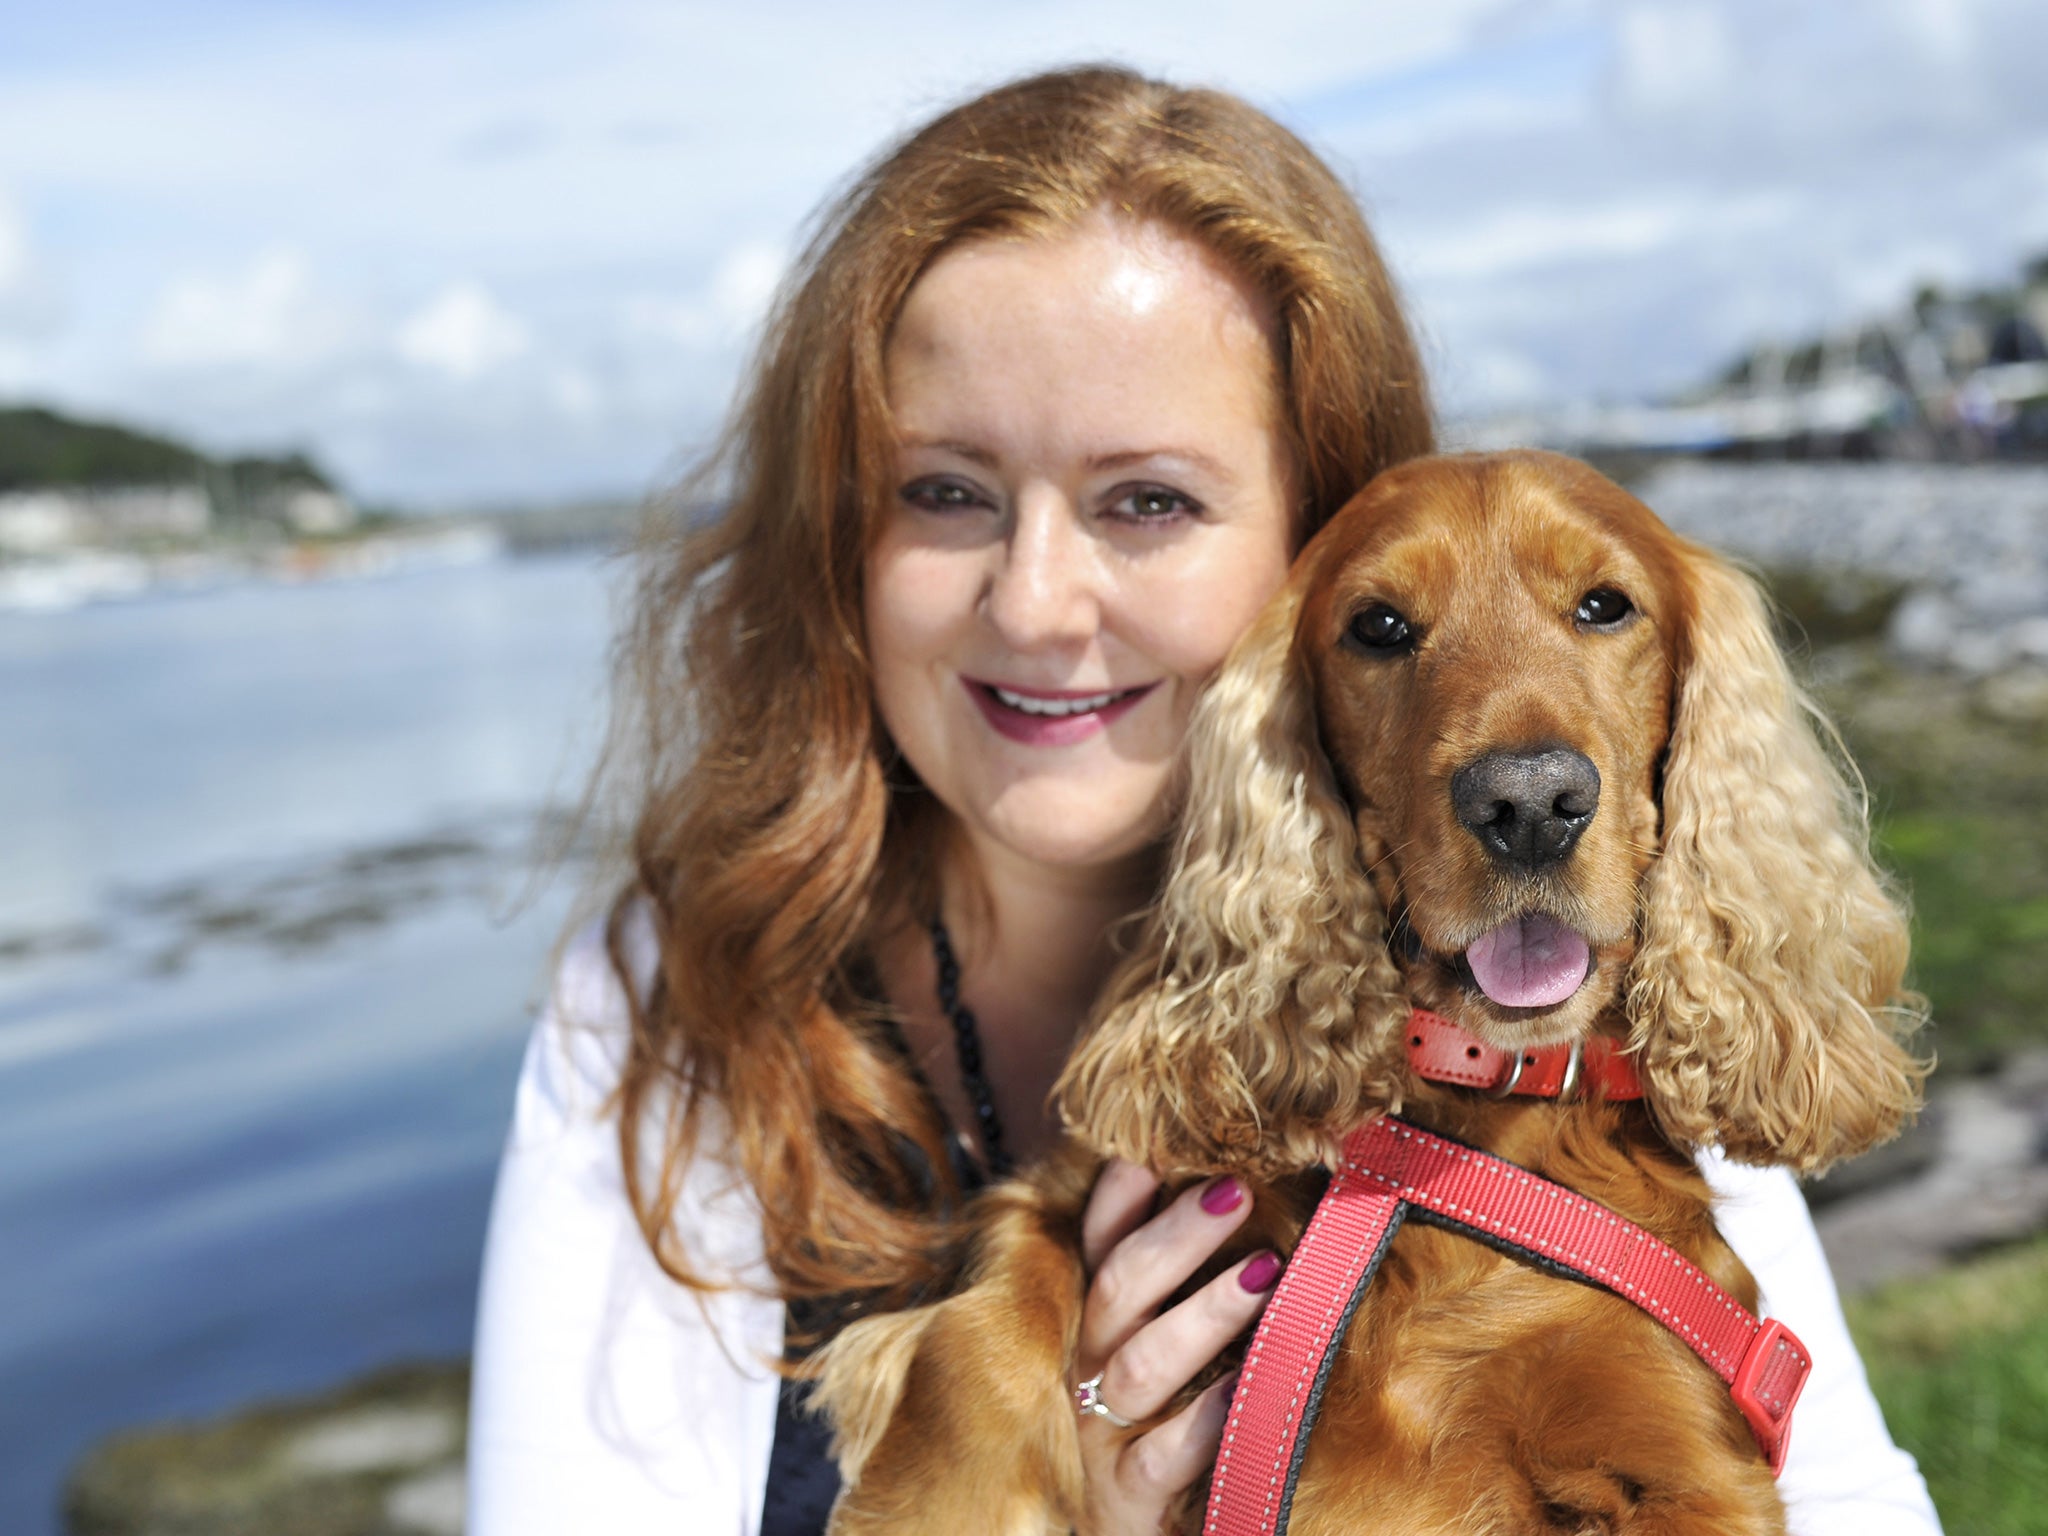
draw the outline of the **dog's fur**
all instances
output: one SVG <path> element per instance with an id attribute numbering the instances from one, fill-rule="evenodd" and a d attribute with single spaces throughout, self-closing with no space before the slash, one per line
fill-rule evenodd
<path id="1" fill-rule="evenodd" d="M 1812 1172 L 1888 1137 L 1917 1104 L 1922 1069 L 1899 1045 L 1918 1008 L 1902 990 L 1906 924 L 1869 859 L 1862 807 L 1832 763 L 1776 648 L 1754 586 L 1587 466 L 1542 453 L 1419 460 L 1381 475 L 1315 539 L 1204 698 L 1191 729 L 1184 827 L 1159 908 L 1062 1079 L 1060 1099 L 1076 1140 L 1045 1167 L 986 1195 L 960 1291 L 944 1302 L 855 1324 L 820 1359 L 846 1481 L 834 1532 L 1064 1532 L 1080 1517 L 1081 1476 L 1069 1383 L 1084 1291 L 1078 1220 L 1100 1158 L 1118 1155 L 1180 1177 L 1233 1171 L 1253 1184 L 1255 1212 L 1219 1265 L 1258 1245 L 1290 1246 L 1314 1201 L 1315 1169 L 1352 1125 L 1393 1109 L 1568 1184 L 1658 1234 L 1754 1309 L 1756 1284 L 1715 1230 L 1695 1149 Z M 1299 1484 L 1294 1531 L 1760 1533 L 1784 1529 L 1772 1477 L 1724 1385 L 1661 1325 L 1611 1294 L 1546 1274 L 1463 1237 L 1410 1222 L 1399 1234 L 1334 1369 Z M 1648 1091 L 1644 1102 L 1496 1100 L 1414 1079 L 1400 1043 L 1411 1002 L 1441 1012 L 1505 1051 L 1603 1033 L 1626 1038 Z M 1600 807 L 1567 858 L 1540 871 L 1504 868 L 1457 819 L 1450 776 L 1486 752 L 1558 746 L 1584 754 L 1600 772 Z M 1460 955 L 1488 929 L 1528 911 L 1558 916 L 1591 942 L 1593 969 L 1572 998 L 1544 1009 L 1501 1008 L 1478 991 Z M 1356 643 L 1352 621 L 1377 602 L 1407 617 L 1413 647 L 1378 651 Z M 1589 625 L 1578 605 L 1599 588 L 1625 593 L 1635 612 L 1620 624 Z"/>

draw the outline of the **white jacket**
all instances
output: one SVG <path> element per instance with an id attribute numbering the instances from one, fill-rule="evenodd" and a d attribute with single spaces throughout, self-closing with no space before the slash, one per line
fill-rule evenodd
<path id="1" fill-rule="evenodd" d="M 781 1351 L 782 1304 L 743 1286 L 702 1297 L 672 1283 L 650 1256 L 624 1192 L 616 1120 L 604 1112 L 628 1038 L 624 997 L 595 927 L 571 943 L 527 1052 L 495 1197 L 483 1269 L 471 1413 L 469 1536 L 558 1536 L 594 1530 L 613 1536 L 751 1535 L 757 1528 L 775 1425 L 779 1379 L 766 1363 Z M 1940 1526 L 1913 1459 L 1891 1442 L 1854 1347 L 1805 1204 L 1791 1175 L 1736 1165 L 1703 1157 L 1723 1233 L 1760 1282 L 1767 1314 L 1785 1320 L 1816 1359 L 1796 1416 L 1781 1484 L 1795 1536 L 1928 1536 Z M 751 1191 L 713 1156 L 694 1160 L 677 1218 L 695 1254 L 741 1281 L 765 1284 L 761 1227 Z"/>

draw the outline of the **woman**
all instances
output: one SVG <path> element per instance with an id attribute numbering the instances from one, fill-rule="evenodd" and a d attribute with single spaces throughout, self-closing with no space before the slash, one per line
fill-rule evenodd
<path id="1" fill-rule="evenodd" d="M 627 656 L 647 778 L 634 838 L 635 880 L 598 941 L 573 947 L 527 1066 L 486 1257 L 473 1428 L 473 1532 L 817 1530 L 834 1487 L 816 1428 L 763 1361 L 808 1347 L 853 1310 L 906 1304 L 929 1283 L 946 1214 L 984 1173 L 1047 1149 L 1046 1092 L 1114 957 L 1113 933 L 1153 893 L 1174 761 L 1192 698 L 1316 527 L 1379 468 L 1432 446 L 1423 376 L 1391 286 L 1357 208 L 1327 168 L 1285 130 L 1236 99 L 1089 68 L 1020 81 L 950 111 L 883 158 L 834 208 L 785 292 L 721 462 L 728 510 L 653 567 Z M 1079 1366 L 1126 1416 L 1151 1414 L 1254 1318 L 1280 1267 L 1256 1254 L 1174 1309 L 1159 1306 L 1246 1214 L 1232 1182 L 1189 1191 L 1154 1216 L 1150 1175 L 1113 1165 L 1088 1210 L 1091 1288 Z M 1790 1181 L 1752 1180 L 1763 1223 L 1789 1225 L 1741 1248 L 1771 1293 L 1815 1292 L 1796 1330 L 1843 1362 L 1809 1438 L 1836 1441 L 1805 1487 L 1824 1486 L 1852 1456 L 1858 1533 L 1933 1528 L 1917 1475 L 1883 1435 Z M 1081 1426 L 1093 1532 L 1148 1531 L 1214 1454 L 1225 1404 L 1220 1385 L 1138 1441 L 1092 1415 Z"/>

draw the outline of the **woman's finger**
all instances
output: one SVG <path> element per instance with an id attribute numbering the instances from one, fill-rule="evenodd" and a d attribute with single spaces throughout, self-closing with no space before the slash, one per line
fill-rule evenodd
<path id="1" fill-rule="evenodd" d="M 1116 1157 L 1105 1164 L 1099 1172 L 1083 1217 L 1082 1240 L 1084 1264 L 1091 1273 L 1098 1269 L 1113 1248 L 1146 1220 L 1151 1213 L 1161 1181 L 1143 1166 Z"/>
<path id="2" fill-rule="evenodd" d="M 1203 1263 L 1208 1260 L 1251 1212 L 1244 1184 L 1227 1175 L 1187 1189 L 1158 1214 L 1116 1243 L 1098 1267 L 1085 1304 L 1079 1354 L 1086 1375 L 1112 1356 Z"/>
<path id="3" fill-rule="evenodd" d="M 1237 1377 L 1235 1372 L 1206 1388 L 1192 1403 L 1166 1422 L 1132 1441 L 1123 1451 L 1118 1469 L 1119 1477 L 1142 1502 L 1165 1502 L 1189 1486 L 1215 1462 Z"/>
<path id="4" fill-rule="evenodd" d="M 1102 1370 L 1098 1391 L 1104 1403 L 1128 1419 L 1142 1420 L 1162 1410 L 1182 1388 L 1232 1340 L 1240 1335 L 1262 1311 L 1283 1267 L 1276 1253 L 1262 1250 L 1224 1271 L 1185 1300 L 1139 1329 L 1116 1350 Z"/>

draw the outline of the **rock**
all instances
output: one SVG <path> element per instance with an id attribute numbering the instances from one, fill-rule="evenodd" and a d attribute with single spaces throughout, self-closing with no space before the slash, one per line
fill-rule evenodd
<path id="1" fill-rule="evenodd" d="M 386 1499 L 385 1510 L 386 1518 L 395 1529 L 431 1536 L 461 1536 L 465 1526 L 467 1486 L 462 1466 L 444 1466 L 393 1486 Z"/>
<path id="2" fill-rule="evenodd" d="M 1957 629 L 1957 617 L 1949 600 L 1937 592 L 1920 588 L 1903 599 L 1892 616 L 1888 637 L 1893 650 L 1904 658 L 1918 662 L 1937 664 L 1946 658 L 1948 648 Z"/>
<path id="3" fill-rule="evenodd" d="M 1958 632 L 1952 639 L 1945 659 L 1950 666 L 1970 677 L 1988 677 L 1997 672 L 2010 660 L 2011 651 L 2004 632 L 1997 630 L 1972 629 Z"/>
<path id="4" fill-rule="evenodd" d="M 1978 688 L 1975 702 L 1984 713 L 1995 719 L 2016 724 L 2048 723 L 2048 665 L 2032 663 L 2016 667 L 1984 680 Z M 2043 635 L 2044 648 L 2048 648 L 2048 635 Z"/>
<path id="5" fill-rule="evenodd" d="M 1943 1086 L 1932 1096 L 1925 1117 L 1936 1143 L 1936 1155 L 1914 1176 L 1816 1209 L 1816 1225 L 1841 1290 L 1850 1293 L 1890 1280 L 1930 1272 L 1982 1250 L 2027 1238 L 2048 1228 L 2048 1049 L 2016 1053 L 1996 1077 L 1967 1079 Z"/>
<path id="6" fill-rule="evenodd" d="M 2008 632 L 2015 652 L 2023 659 L 2030 662 L 2048 664 L 2048 614 L 2024 619 L 2014 624 Z"/>
<path id="7" fill-rule="evenodd" d="M 1768 569 L 1779 586 L 1841 581 L 1844 573 L 1889 580 L 1908 589 L 1890 617 L 1889 636 L 1895 655 L 1923 666 L 1951 669 L 1973 678 L 1993 676 L 2030 659 L 2048 659 L 2048 469 L 2038 465 L 1760 464 L 1674 461 L 1655 470 L 1638 489 L 1644 501 L 1680 531 Z M 1814 634 L 1815 644 L 1844 637 Z"/>
<path id="8" fill-rule="evenodd" d="M 1928 1111 L 1907 1127 L 1893 1140 L 1834 1168 L 1803 1186 L 1809 1208 L 1818 1213 L 1918 1178 L 1931 1169 L 1942 1154 L 1941 1114 Z"/>
<path id="9" fill-rule="evenodd" d="M 284 1463 L 313 1474 L 369 1472 L 409 1468 L 446 1457 L 459 1443 L 461 1426 L 454 1415 L 439 1407 L 374 1406 L 318 1423 L 294 1437 L 282 1450 Z"/>
<path id="10" fill-rule="evenodd" d="M 69 1536 L 459 1536 L 463 1528 L 468 1372 L 467 1364 L 394 1366 L 320 1397 L 257 1405 L 226 1418 L 200 1424 L 164 1426 L 114 1437 L 89 1452 L 68 1478 L 63 1507 Z"/>

